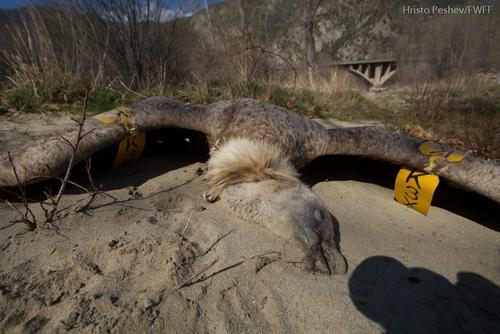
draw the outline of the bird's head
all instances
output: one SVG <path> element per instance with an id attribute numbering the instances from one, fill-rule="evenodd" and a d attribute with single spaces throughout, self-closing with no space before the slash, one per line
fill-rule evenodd
<path id="1" fill-rule="evenodd" d="M 298 179 L 298 174 L 285 152 L 278 146 L 261 141 L 251 140 L 244 138 L 233 138 L 212 150 L 210 159 L 208 163 L 209 169 L 208 174 L 216 192 L 222 192 L 221 198 L 228 204 L 230 209 L 241 218 L 267 227 L 275 234 L 287 240 L 297 242 L 305 249 L 310 267 L 315 268 L 317 261 L 323 259 L 324 266 L 330 272 L 345 273 L 345 261 L 335 246 L 333 226 L 331 216 L 325 205 L 315 193 Z"/>
<path id="2" fill-rule="evenodd" d="M 346 270 L 345 260 L 337 249 L 334 240 L 334 233 L 333 218 L 323 202 L 310 188 L 299 181 L 269 180 L 255 182 L 246 182 L 228 186 L 224 191 L 221 197 L 238 216 L 244 219 L 266 227 L 276 235 L 286 240 L 296 242 L 302 246 L 306 254 L 306 265 L 313 270 L 326 271 L 337 274 L 344 274 Z"/>

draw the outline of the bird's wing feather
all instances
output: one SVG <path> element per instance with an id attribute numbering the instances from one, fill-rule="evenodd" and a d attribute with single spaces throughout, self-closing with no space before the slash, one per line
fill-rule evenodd
<path id="1" fill-rule="evenodd" d="M 161 128 L 170 127 L 185 128 L 207 133 L 206 116 L 206 109 L 179 103 L 167 98 L 154 97 L 135 104 L 130 107 L 131 112 L 126 122 L 114 122 L 106 124 L 95 118 L 86 118 L 82 133 L 86 134 L 81 140 L 78 146 L 78 150 L 74 160 L 75 164 L 130 135 L 130 131 L 144 131 Z M 0 187 L 9 187 L 18 185 L 18 181 L 14 172 L 14 167 L 21 184 L 29 184 L 60 175 L 67 169 L 73 152 L 71 145 L 75 145 L 78 135 L 78 125 L 50 137 L 41 139 L 24 145 L 10 152 L 4 152 L 0 154 Z"/>
<path id="2" fill-rule="evenodd" d="M 134 112 L 130 119 L 132 124 L 140 131 L 145 131 L 170 127 L 183 128 L 194 130 L 210 135 L 211 133 L 211 127 L 207 122 L 208 117 L 207 108 L 181 103 L 166 97 L 152 97 L 131 106 Z"/>
<path id="3" fill-rule="evenodd" d="M 75 144 L 78 136 L 78 128 L 76 124 L 74 127 L 47 138 L 40 139 L 26 144 L 10 152 L 5 152 L 0 155 L 0 187 L 6 187 L 17 186 L 19 177 L 19 183 L 24 184 L 29 184 L 38 182 L 48 178 L 57 176 L 63 173 L 68 166 L 73 150 L 70 144 Z M 83 129 L 82 134 L 86 134 L 83 138 L 78 146 L 78 150 L 74 162 L 78 162 L 127 136 L 128 130 L 120 124 L 105 124 L 95 119 L 91 118 L 86 120 Z M 14 167 L 17 174 L 17 178 L 14 172 Z"/>
<path id="4" fill-rule="evenodd" d="M 420 148 L 425 141 L 400 134 L 394 133 L 381 127 L 369 126 L 341 128 L 328 129 L 324 138 L 315 147 L 313 157 L 328 155 L 346 155 L 361 156 L 430 171 L 448 180 L 453 184 L 458 187 L 481 194 L 495 201 L 500 203 L 500 166 L 468 154 L 462 160 L 454 162 L 446 159 L 436 159 L 434 168 L 429 167 L 431 155 L 423 153 Z M 442 152 L 454 152 L 452 148 L 441 145 Z"/>

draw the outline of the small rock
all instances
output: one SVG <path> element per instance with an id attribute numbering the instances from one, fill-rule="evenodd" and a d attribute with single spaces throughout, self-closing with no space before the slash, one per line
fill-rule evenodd
<path id="1" fill-rule="evenodd" d="M 108 246 L 111 248 L 117 245 L 119 242 L 119 241 L 114 239 L 112 240 L 108 243 Z"/>
<path id="2" fill-rule="evenodd" d="M 148 293 L 144 296 L 143 296 L 141 300 L 139 300 L 138 305 L 139 309 L 144 312 L 145 311 L 159 304 L 161 300 L 161 298 L 159 294 L 152 293 Z"/>
<path id="3" fill-rule="evenodd" d="M 114 304 L 118 302 L 120 298 L 116 295 L 111 295 L 109 298 L 112 304 Z"/>
<path id="4" fill-rule="evenodd" d="M 147 222 L 154 225 L 158 223 L 158 219 L 154 216 L 150 216 L 147 218 Z"/>
<path id="5" fill-rule="evenodd" d="M 151 298 L 147 297 L 145 297 L 141 302 L 139 306 L 139 307 L 142 311 L 150 309 L 154 304 L 153 300 Z"/>
<path id="6" fill-rule="evenodd" d="M 30 333 L 36 333 L 40 331 L 45 325 L 48 321 L 49 319 L 41 315 L 36 315 L 25 323 L 24 326 L 25 331 L 23 332 Z"/>
<path id="7" fill-rule="evenodd" d="M 137 188 L 133 186 L 129 186 L 128 188 L 127 186 L 128 195 L 134 195 L 134 192 L 135 194 Z"/>
<path id="8" fill-rule="evenodd" d="M 88 266 L 90 270 L 97 274 L 102 274 L 102 271 L 98 265 L 94 263 L 89 263 Z"/>
<path id="9" fill-rule="evenodd" d="M 80 315 L 80 313 L 76 311 L 72 311 L 66 320 L 67 321 L 64 321 L 66 324 L 72 327 L 76 324 L 76 322 Z"/>
<path id="10" fill-rule="evenodd" d="M 0 283 L 0 295 L 6 295 L 11 293 L 12 292 L 10 288 L 4 285 L 1 285 Z"/>
<path id="11" fill-rule="evenodd" d="M 48 301 L 48 305 L 54 305 L 59 303 L 64 295 L 64 292 L 60 292 L 59 295 L 55 296 Z"/>
<path id="12" fill-rule="evenodd" d="M 75 293 L 78 294 L 82 288 L 83 288 L 87 285 L 84 283 L 80 283 L 79 287 L 75 290 Z"/>

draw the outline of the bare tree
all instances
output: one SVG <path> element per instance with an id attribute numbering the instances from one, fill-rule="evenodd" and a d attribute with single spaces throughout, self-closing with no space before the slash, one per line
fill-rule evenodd
<path id="1" fill-rule="evenodd" d="M 423 17 L 400 17 L 398 23 L 400 34 L 398 42 L 395 48 L 395 52 L 401 64 L 400 79 L 405 80 L 416 80 L 444 79 L 467 73 L 488 70 L 500 69 L 499 55 L 500 49 L 498 42 L 500 34 L 496 28 L 500 22 L 500 13 L 494 12 L 487 15 L 476 16 L 470 15 L 442 15 Z M 428 76 L 417 73 L 419 69 L 427 69 Z"/>
<path id="2" fill-rule="evenodd" d="M 316 57 L 315 34 L 315 26 L 318 14 L 319 9 L 322 3 L 322 0 L 308 0 L 306 6 L 304 22 L 304 45 L 305 61 L 307 66 L 308 72 L 309 82 L 312 87 L 314 86 L 314 76 L 313 72 L 315 72 L 317 63 Z"/>

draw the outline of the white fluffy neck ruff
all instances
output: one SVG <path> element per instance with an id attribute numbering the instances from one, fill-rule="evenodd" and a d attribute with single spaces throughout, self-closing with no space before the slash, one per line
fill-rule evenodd
<path id="1" fill-rule="evenodd" d="M 259 141 L 251 140 L 243 138 L 233 138 L 211 152 L 211 157 L 208 163 L 208 175 L 211 179 L 211 182 L 215 188 L 223 188 L 228 185 L 246 182 L 254 182 L 272 179 L 286 180 L 291 181 L 297 181 L 298 174 L 286 155 L 277 146 Z"/>

